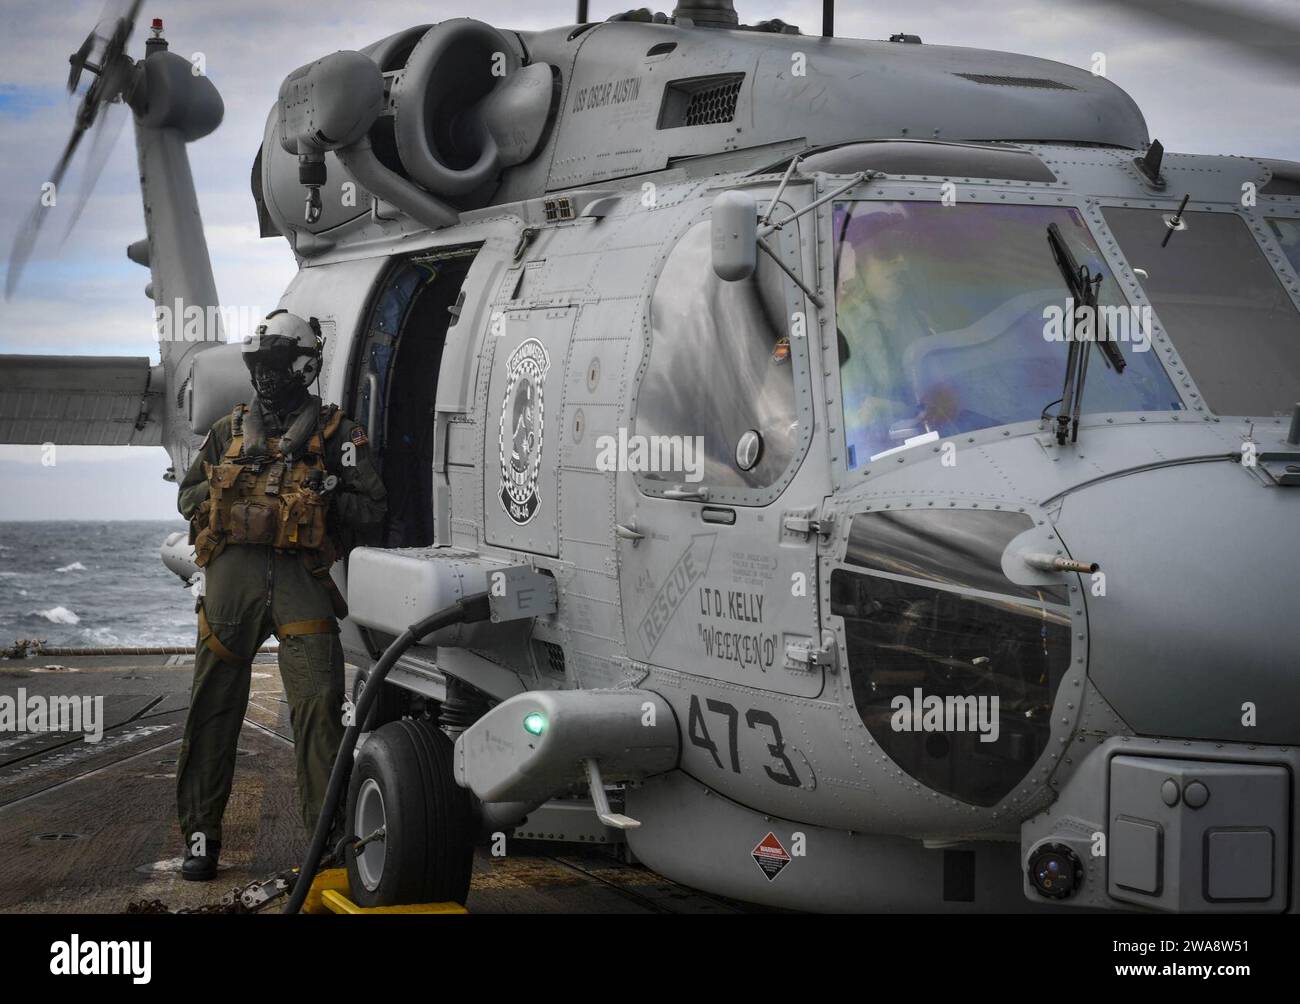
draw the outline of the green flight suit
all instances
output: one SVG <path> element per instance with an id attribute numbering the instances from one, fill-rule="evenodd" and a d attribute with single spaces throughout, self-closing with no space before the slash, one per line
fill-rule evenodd
<path id="1" fill-rule="evenodd" d="M 329 776 L 344 729 L 342 718 L 344 695 L 343 657 L 329 588 L 312 575 L 300 551 L 278 551 L 272 546 L 229 543 L 207 563 L 201 605 L 214 640 L 209 642 L 201 619 L 189 710 L 177 770 L 177 798 L 182 834 L 192 851 L 196 832 L 204 834 L 208 842 L 221 842 L 223 816 L 233 782 L 238 740 L 249 698 L 252 659 L 262 644 L 280 627 L 297 622 L 327 620 L 332 630 L 281 637 L 278 660 L 294 732 L 299 802 L 305 827 L 312 832 L 324 801 Z M 386 490 L 372 464 L 365 430 L 344 416 L 336 432 L 325 441 L 324 458 L 327 471 L 340 479 L 330 505 L 330 527 L 341 556 L 353 544 L 379 542 L 386 508 Z M 178 509 L 188 519 L 210 494 L 203 463 L 220 464 L 233 436 L 233 416 L 227 415 L 214 424 L 180 486 Z M 275 416 L 265 417 L 269 433 L 278 434 Z M 312 396 L 303 407 L 319 408 L 319 400 Z M 282 422 L 286 429 L 294 415 Z"/>

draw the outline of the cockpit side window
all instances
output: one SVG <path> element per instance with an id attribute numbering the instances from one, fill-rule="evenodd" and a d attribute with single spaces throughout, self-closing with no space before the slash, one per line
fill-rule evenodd
<path id="1" fill-rule="evenodd" d="M 785 276 L 761 254 L 757 271 L 748 279 L 727 283 L 716 276 L 711 265 L 710 225 L 706 220 L 691 227 L 669 255 L 650 301 L 650 356 L 637 393 L 635 429 L 627 447 L 627 463 L 650 492 L 681 484 L 724 490 L 743 503 L 745 494 L 775 486 L 792 466 L 806 439 L 800 418 L 797 384 L 806 384 L 804 346 L 792 346 Z"/>
<path id="2" fill-rule="evenodd" d="M 1061 398 L 1069 339 L 1083 337 L 1083 329 L 1070 322 L 1066 288 L 1047 239 L 1048 224 L 1056 223 L 1079 263 L 1103 277 L 1098 300 L 1110 337 L 1119 340 L 1129 366 L 1122 375 L 1094 359 L 1081 408 L 1088 413 L 1178 410 L 1180 399 L 1151 347 L 1149 317 L 1129 307 L 1078 210 L 1062 206 L 855 201 L 835 203 L 833 215 L 838 343 L 848 469 L 857 469 L 919 437 L 942 437 L 1037 418 Z"/>

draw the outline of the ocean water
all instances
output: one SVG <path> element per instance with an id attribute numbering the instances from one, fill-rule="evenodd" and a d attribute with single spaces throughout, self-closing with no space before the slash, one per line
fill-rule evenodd
<path id="1" fill-rule="evenodd" d="M 96 521 L 0 522 L 0 647 L 7 648 L 20 638 L 40 638 L 52 646 L 193 645 L 195 636 L 194 598 L 181 580 L 163 566 L 158 548 L 169 533 L 187 528 L 180 519 L 157 521 Z"/>

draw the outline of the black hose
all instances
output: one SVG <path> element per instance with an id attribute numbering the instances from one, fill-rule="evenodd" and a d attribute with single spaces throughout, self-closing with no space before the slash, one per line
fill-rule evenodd
<path id="1" fill-rule="evenodd" d="M 324 803 L 316 825 L 311 844 L 295 882 L 292 896 L 281 913 L 286 914 L 299 913 L 318 869 L 359 735 L 389 671 L 406 650 L 425 636 L 450 625 L 487 620 L 490 615 L 488 593 L 484 592 L 466 597 L 411 626 L 387 647 L 370 671 L 358 705 L 354 709 L 353 724 L 345 730 L 330 776 Z"/>

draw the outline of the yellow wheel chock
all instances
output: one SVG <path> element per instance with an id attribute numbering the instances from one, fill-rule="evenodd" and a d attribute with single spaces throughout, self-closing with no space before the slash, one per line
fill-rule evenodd
<path id="1" fill-rule="evenodd" d="M 304 914 L 428 914 L 463 915 L 469 913 L 464 906 L 455 902 L 415 904 L 362 908 L 350 900 L 346 868 L 335 868 L 322 871 L 314 879 L 302 908 Z"/>

